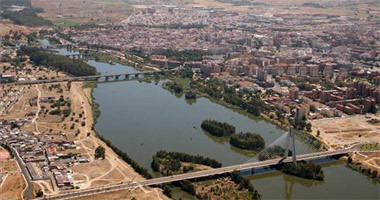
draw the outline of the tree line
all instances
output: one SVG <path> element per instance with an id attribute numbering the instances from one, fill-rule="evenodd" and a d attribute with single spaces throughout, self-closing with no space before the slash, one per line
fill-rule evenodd
<path id="1" fill-rule="evenodd" d="M 311 161 L 307 162 L 298 162 L 297 164 L 291 163 L 287 163 L 279 166 L 284 173 L 296 176 L 307 179 L 322 181 L 324 180 L 324 174 L 321 167 L 313 162 L 314 161 Z"/>
<path id="2" fill-rule="evenodd" d="M 44 19 L 43 18 L 38 16 L 37 13 L 42 11 L 41 9 L 35 8 L 23 8 L 25 9 L 19 11 L 15 11 L 5 10 L 1 15 L 3 18 L 8 19 L 12 21 L 16 24 L 18 25 L 22 25 L 31 27 L 44 26 L 51 26 L 53 25 L 51 21 Z"/>
<path id="3" fill-rule="evenodd" d="M 163 50 L 153 53 L 156 54 L 164 55 L 169 59 L 185 62 L 186 61 L 202 61 L 204 55 L 207 55 L 207 52 L 200 50 L 186 50 L 180 51 L 169 49 L 165 50 Z"/>
<path id="4" fill-rule="evenodd" d="M 151 167 L 154 171 L 159 172 L 162 174 L 167 176 L 172 175 L 172 172 L 176 172 L 180 170 L 181 166 L 180 160 L 171 158 L 164 159 L 153 156 Z"/>
<path id="5" fill-rule="evenodd" d="M 162 151 L 158 151 L 154 156 L 154 157 L 164 159 L 175 159 L 180 161 L 181 162 L 187 162 L 191 163 L 204 165 L 209 166 L 213 168 L 219 168 L 223 165 L 221 163 L 213 159 L 199 155 L 192 155 L 180 152 L 169 152 L 161 150 Z"/>
<path id="6" fill-rule="evenodd" d="M 113 145 L 111 141 L 106 139 L 102 136 L 98 134 L 97 133 L 97 137 L 103 141 L 109 147 L 124 161 L 128 163 L 137 173 L 146 178 L 149 179 L 153 178 L 153 177 L 148 171 L 148 170 L 140 166 L 137 162 L 127 155 L 128 154 L 124 152 L 117 147 Z"/>
<path id="7" fill-rule="evenodd" d="M 41 65 L 53 68 L 57 70 L 62 71 L 75 76 L 90 76 L 96 74 L 96 68 L 80 60 L 71 59 L 65 56 L 59 55 L 54 54 L 35 47 L 30 47 L 22 46 L 18 52 L 18 54 L 24 54 L 29 56 L 31 61 L 36 65 Z"/>
<path id="8" fill-rule="evenodd" d="M 215 120 L 211 120 L 210 119 L 202 121 L 201 128 L 205 130 L 211 134 L 218 137 L 229 136 L 235 133 L 236 129 L 234 126 L 229 124 L 225 122 L 219 122 Z"/>
<path id="9" fill-rule="evenodd" d="M 252 184 L 249 180 L 250 179 L 244 178 L 244 177 L 240 175 L 238 171 L 233 171 L 230 175 L 232 181 L 237 184 L 239 185 L 239 190 L 244 189 L 248 189 L 248 190 L 251 194 L 251 199 L 254 200 L 260 200 L 261 198 L 261 193 L 260 195 L 256 189 L 255 190 Z"/>

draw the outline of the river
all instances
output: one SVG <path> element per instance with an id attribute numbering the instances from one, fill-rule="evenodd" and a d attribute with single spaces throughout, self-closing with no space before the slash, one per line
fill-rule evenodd
<path id="1" fill-rule="evenodd" d="M 151 83 L 135 81 L 100 83 L 93 94 L 97 103 L 99 103 L 101 114 L 97 121 L 96 130 L 129 155 L 144 167 L 149 168 L 152 157 L 158 150 L 178 151 L 193 154 L 198 154 L 213 158 L 227 165 L 237 164 L 246 162 L 254 156 L 230 146 L 227 140 L 213 137 L 200 129 L 201 122 L 205 119 L 213 119 L 227 122 L 236 126 L 237 131 L 259 133 L 264 137 L 266 144 L 270 144 L 285 132 L 270 123 L 228 109 L 205 98 L 200 98 L 193 102 L 188 102 L 183 97 L 177 97 L 161 87 L 162 82 Z M 322 164 L 326 179 L 322 182 L 312 181 L 289 176 L 277 171 L 250 175 L 246 175 L 252 182 L 257 190 L 263 195 L 263 199 L 379 199 L 380 194 L 379 185 L 363 175 L 346 167 L 344 163 L 337 161 Z M 89 60 L 89 64 L 95 66 L 100 73 L 111 73 L 134 72 L 134 68 L 118 64 L 112 65 Z M 196 199 L 175 188 L 173 192 L 174 197 L 185 199 Z M 314 151 L 309 146 L 297 140 L 297 151 Z M 66 55 L 71 53 L 63 49 L 58 49 L 59 54 Z"/>

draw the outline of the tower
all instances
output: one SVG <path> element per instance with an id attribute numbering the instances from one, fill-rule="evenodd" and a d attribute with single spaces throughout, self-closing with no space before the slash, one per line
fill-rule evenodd
<path id="1" fill-rule="evenodd" d="M 294 128 L 291 126 L 289 130 L 289 132 L 287 136 L 286 141 L 285 154 L 284 156 L 285 158 L 288 157 L 289 151 L 289 147 L 291 142 L 292 154 L 292 159 L 294 164 L 296 164 L 296 156 L 295 141 Z"/>

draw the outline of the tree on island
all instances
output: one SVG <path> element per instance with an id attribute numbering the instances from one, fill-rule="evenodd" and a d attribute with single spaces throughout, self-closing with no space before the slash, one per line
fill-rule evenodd
<path id="1" fill-rule="evenodd" d="M 205 130 L 211 134 L 218 137 L 228 136 L 234 133 L 236 129 L 234 126 L 224 122 L 220 122 L 213 120 L 204 120 L 201 125 L 201 128 Z"/>
<path id="2" fill-rule="evenodd" d="M 265 142 L 263 138 L 260 134 L 254 133 L 238 133 L 240 134 L 235 134 L 231 136 L 230 143 L 231 145 L 241 149 L 258 151 L 263 150 L 265 147 Z"/>
<path id="3" fill-rule="evenodd" d="M 298 162 L 297 164 L 291 163 L 287 163 L 282 165 L 281 168 L 282 172 L 286 174 L 292 175 L 303 178 L 308 179 L 322 181 L 324 180 L 324 174 L 321 167 L 313 162 L 314 161 L 311 161 L 307 162 Z"/>
<path id="4" fill-rule="evenodd" d="M 99 159 L 100 158 L 104 159 L 105 157 L 105 148 L 101 146 L 98 146 L 95 150 L 95 159 Z"/>

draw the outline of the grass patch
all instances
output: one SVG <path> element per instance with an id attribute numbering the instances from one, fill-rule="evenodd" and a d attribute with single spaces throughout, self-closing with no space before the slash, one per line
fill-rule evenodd
<path id="1" fill-rule="evenodd" d="M 368 144 L 363 144 L 358 148 L 361 150 L 380 150 L 380 144 L 378 143 L 366 143 Z"/>

